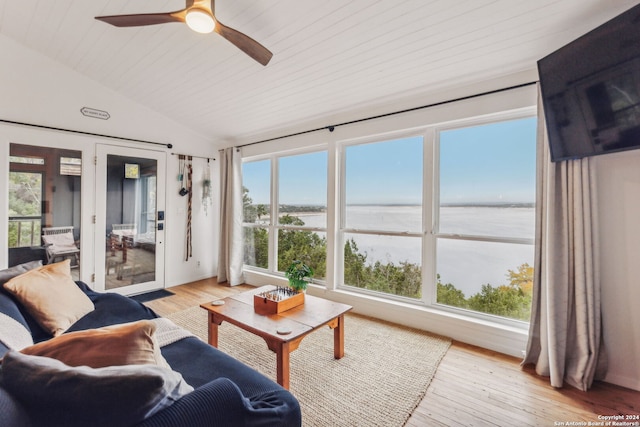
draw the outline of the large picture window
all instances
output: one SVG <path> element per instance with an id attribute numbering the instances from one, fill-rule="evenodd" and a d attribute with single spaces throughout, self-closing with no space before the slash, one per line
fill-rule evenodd
<path id="1" fill-rule="evenodd" d="M 294 260 L 301 260 L 314 270 L 314 279 L 323 280 L 326 274 L 327 186 L 327 151 L 322 151 L 284 156 L 274 156 L 268 159 L 243 162 L 244 243 L 245 266 L 283 273 Z"/>
<path id="2" fill-rule="evenodd" d="M 342 148 L 343 200 L 340 234 L 342 249 L 342 280 L 339 286 L 425 304 L 525 321 L 529 320 L 533 279 L 536 117 L 506 115 L 489 121 L 425 128 L 423 135 L 346 145 Z"/>
<path id="3" fill-rule="evenodd" d="M 529 318 L 532 295 L 535 215 L 536 110 L 530 108 L 426 125 L 377 136 L 357 136 L 329 144 L 329 150 L 291 154 L 262 154 L 243 162 L 245 253 L 245 267 L 281 276 L 293 260 L 302 260 L 314 269 L 316 281 L 323 281 L 328 290 L 346 291 L 385 300 L 411 304 L 524 327 Z"/>
<path id="4" fill-rule="evenodd" d="M 398 296 L 420 299 L 422 294 L 421 277 L 422 249 L 423 139 L 420 135 L 400 139 L 346 146 L 344 150 L 344 202 L 341 232 L 343 251 L 343 280 L 345 285 Z"/>
<path id="5" fill-rule="evenodd" d="M 437 303 L 519 320 L 529 321 L 532 293 L 535 213 L 535 176 L 536 118 L 529 117 L 439 131 L 439 180 L 438 229 L 436 234 Z"/>

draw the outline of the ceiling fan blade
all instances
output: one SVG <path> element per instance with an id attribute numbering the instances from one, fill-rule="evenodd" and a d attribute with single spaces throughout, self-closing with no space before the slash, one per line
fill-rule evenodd
<path id="1" fill-rule="evenodd" d="M 125 15 L 103 16 L 95 17 L 95 19 L 108 23 L 117 27 L 128 27 L 143 26 L 176 22 L 184 22 L 185 10 L 175 12 L 163 13 L 141 14 Z"/>
<path id="2" fill-rule="evenodd" d="M 269 50 L 250 37 L 238 31 L 224 25 L 216 20 L 216 25 L 214 31 L 229 41 L 252 58 L 264 66 L 268 64 L 273 55 Z"/>

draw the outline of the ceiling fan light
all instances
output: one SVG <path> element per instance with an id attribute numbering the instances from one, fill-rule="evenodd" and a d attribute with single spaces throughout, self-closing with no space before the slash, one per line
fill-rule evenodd
<path id="1" fill-rule="evenodd" d="M 190 9 L 186 14 L 185 20 L 188 26 L 194 31 L 201 33 L 210 33 L 214 30 L 216 23 L 214 19 L 210 14 L 203 10 L 197 9 Z"/>

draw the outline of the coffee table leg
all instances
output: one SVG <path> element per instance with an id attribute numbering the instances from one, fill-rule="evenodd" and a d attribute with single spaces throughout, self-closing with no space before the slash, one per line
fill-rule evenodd
<path id="1" fill-rule="evenodd" d="M 344 355 L 344 315 L 342 315 L 337 318 L 337 324 L 334 328 L 334 355 L 335 359 L 341 359 Z"/>
<path id="2" fill-rule="evenodd" d="M 209 312 L 208 338 L 208 339 L 209 344 L 215 347 L 219 346 L 218 345 L 218 327 L 221 322 L 218 323 L 213 312 Z"/>
<path id="3" fill-rule="evenodd" d="M 276 354 L 277 360 L 277 382 L 284 388 L 288 390 L 290 385 L 290 352 L 289 343 L 285 342 L 277 346 Z"/>

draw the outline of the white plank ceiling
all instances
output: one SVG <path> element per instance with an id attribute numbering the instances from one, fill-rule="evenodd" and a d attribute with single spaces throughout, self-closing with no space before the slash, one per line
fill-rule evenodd
<path id="1" fill-rule="evenodd" d="M 200 35 L 177 23 L 131 28 L 117 28 L 96 20 L 94 16 L 175 11 L 184 7 L 183 0 L 0 0 L 0 33 L 137 102 L 179 122 L 217 143 L 256 138 L 279 129 L 304 129 L 307 123 L 359 108 L 424 93 L 426 100 L 430 92 L 534 68 L 537 60 L 636 4 L 637 0 L 231 0 L 217 0 L 216 17 L 226 25 L 251 36 L 273 52 L 273 60 L 264 68 L 217 34 Z"/>

